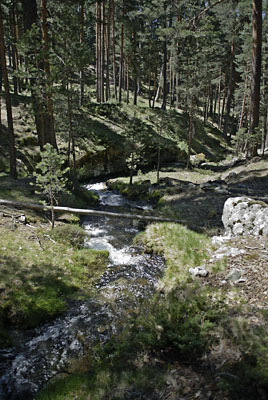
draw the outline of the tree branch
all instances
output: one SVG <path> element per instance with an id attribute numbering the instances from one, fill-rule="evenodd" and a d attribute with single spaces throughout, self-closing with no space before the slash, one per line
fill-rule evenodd
<path id="1" fill-rule="evenodd" d="M 218 5 L 219 4 L 223 3 L 223 2 L 227 0 L 219 0 L 217 1 L 213 4 L 204 9 L 204 10 L 193 18 L 192 18 L 191 22 L 193 23 L 193 26 L 198 19 L 199 19 L 211 9 Z"/>

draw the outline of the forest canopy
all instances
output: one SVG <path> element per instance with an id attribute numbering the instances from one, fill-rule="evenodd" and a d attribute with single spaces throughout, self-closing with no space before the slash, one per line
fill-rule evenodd
<path id="1" fill-rule="evenodd" d="M 135 108 L 139 103 L 142 98 L 149 109 L 177 110 L 187 116 L 188 132 L 188 159 L 191 152 L 191 143 L 194 132 L 194 119 L 198 117 L 218 128 L 227 142 L 235 144 L 237 151 L 245 152 L 249 158 L 255 156 L 259 147 L 264 151 L 267 134 L 267 1 L 229 0 L 200 1 L 186 0 L 105 0 L 101 1 L 81 0 L 72 1 L 30 0 L 3 0 L 0 7 L 1 67 L 1 93 L 5 95 L 7 112 L 10 164 L 10 175 L 16 178 L 17 141 L 12 118 L 12 107 L 18 102 L 29 100 L 35 125 L 34 130 L 41 152 L 47 142 L 57 149 L 64 150 L 75 180 L 77 136 L 83 134 L 75 116 L 82 111 L 90 112 L 93 104 L 132 104 Z"/>

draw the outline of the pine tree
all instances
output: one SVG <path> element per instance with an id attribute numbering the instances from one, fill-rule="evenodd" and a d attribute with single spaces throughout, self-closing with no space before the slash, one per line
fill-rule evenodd
<path id="1" fill-rule="evenodd" d="M 54 228 L 55 218 L 54 205 L 58 203 L 59 195 L 64 192 L 68 192 L 66 186 L 68 181 L 65 176 L 68 172 L 68 168 L 62 169 L 64 162 L 65 164 L 65 159 L 61 156 L 51 144 L 47 143 L 44 147 L 44 149 L 41 153 L 41 160 L 36 166 L 36 172 L 33 173 L 36 179 L 36 185 L 38 188 L 37 194 L 41 194 L 47 198 L 48 203 L 51 207 L 51 211 L 52 229 Z"/>

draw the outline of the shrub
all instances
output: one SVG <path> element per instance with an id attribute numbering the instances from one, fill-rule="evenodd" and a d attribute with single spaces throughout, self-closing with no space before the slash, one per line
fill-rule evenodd
<path id="1" fill-rule="evenodd" d="M 60 225 L 55 227 L 51 234 L 50 234 L 53 239 L 61 243 L 69 243 L 72 247 L 81 248 L 83 247 L 85 239 L 87 235 L 84 230 L 80 226 L 76 225 L 64 224 L 66 225 Z"/>

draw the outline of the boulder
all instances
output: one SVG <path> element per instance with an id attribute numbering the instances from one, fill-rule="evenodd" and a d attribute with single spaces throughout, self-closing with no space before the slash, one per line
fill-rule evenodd
<path id="1" fill-rule="evenodd" d="M 234 236 L 251 235 L 257 236 L 260 235 L 268 235 L 268 204 L 246 197 L 235 197 L 233 198 L 228 198 L 224 205 L 222 217 L 222 221 L 224 226 L 226 230 L 226 234 Z"/>

